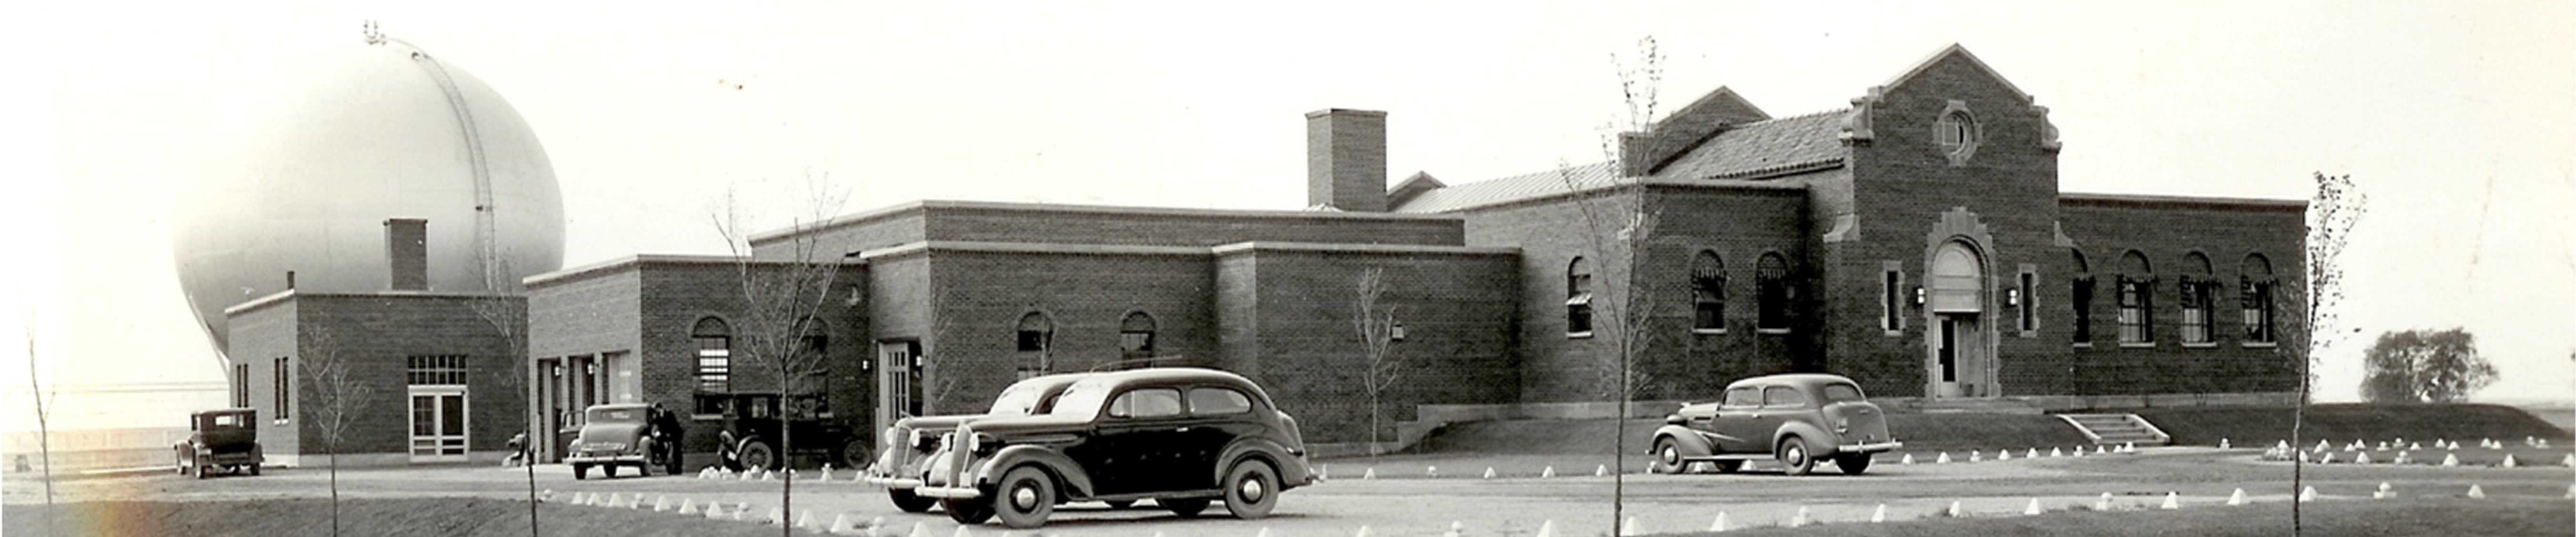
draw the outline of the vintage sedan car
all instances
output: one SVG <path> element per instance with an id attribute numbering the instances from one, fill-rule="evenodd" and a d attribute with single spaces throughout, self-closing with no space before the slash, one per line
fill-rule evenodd
<path id="1" fill-rule="evenodd" d="M 1263 389 L 1241 376 L 1219 370 L 1191 368 L 1152 368 L 1095 374 L 1067 386 L 1052 412 L 1040 415 L 973 418 L 960 423 L 953 432 L 955 443 L 933 462 L 917 494 L 938 499 L 951 518 L 963 524 L 981 523 L 998 516 L 1005 526 L 1027 528 L 1042 525 L 1056 505 L 1076 501 L 1132 501 L 1149 499 L 1181 516 L 1195 516 L 1219 499 L 1236 518 L 1263 518 L 1277 505 L 1278 494 L 1313 482 L 1297 421 L 1277 408 Z"/>
<path id="2" fill-rule="evenodd" d="M 642 403 L 593 405 L 585 410 L 585 422 L 563 461 L 571 466 L 576 479 L 585 479 L 591 467 L 600 467 L 607 477 L 615 477 L 619 466 L 635 466 L 638 475 L 650 476 L 652 467 L 660 466 L 672 475 L 679 472 L 679 452 L 676 445 L 677 431 L 663 431 L 674 419 L 661 409 Z"/>
<path id="3" fill-rule="evenodd" d="M 926 512 L 937 500 L 920 496 L 913 489 L 920 487 L 930 459 L 946 445 L 945 438 L 959 423 L 969 419 L 990 416 L 1021 416 L 1048 413 L 1065 389 L 1088 373 L 1067 373 L 1037 376 L 1019 381 L 1004 389 L 985 414 L 965 415 L 918 416 L 900 419 L 881 433 L 879 458 L 866 469 L 865 480 L 869 483 L 885 487 L 892 502 L 905 512 Z"/>
<path id="4" fill-rule="evenodd" d="M 874 460 L 873 441 L 864 434 L 863 427 L 852 427 L 849 419 L 836 414 L 823 394 L 736 393 L 716 396 L 725 425 L 718 433 L 719 463 L 729 470 L 764 469 L 786 469 L 792 456 L 850 468 L 862 467 Z M 793 453 L 781 453 L 782 442 L 793 441 Z"/>
<path id="5" fill-rule="evenodd" d="M 1729 385 L 1720 401 L 1684 404 L 1654 435 L 1651 470 L 1660 473 L 1680 473 L 1695 463 L 1708 462 L 1720 472 L 1734 472 L 1749 460 L 1776 459 L 1789 475 L 1807 475 L 1821 459 L 1832 461 L 1845 474 L 1858 475 L 1866 470 L 1874 454 L 1899 449 L 1903 444 L 1889 436 L 1884 411 L 1867 400 L 1858 386 L 1848 378 L 1829 374 L 1781 374 L 1742 379 Z"/>
<path id="6" fill-rule="evenodd" d="M 214 470 L 244 472 L 255 476 L 260 474 L 264 457 L 261 445 L 257 442 L 256 410 L 238 408 L 191 413 L 190 422 L 191 431 L 188 438 L 175 444 L 174 451 L 177 471 L 183 475 L 191 474 L 200 479 L 208 478 Z"/>

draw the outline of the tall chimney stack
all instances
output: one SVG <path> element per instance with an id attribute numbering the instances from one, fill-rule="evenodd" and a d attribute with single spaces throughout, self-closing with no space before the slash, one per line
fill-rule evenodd
<path id="1" fill-rule="evenodd" d="M 389 290 L 427 291 L 426 240 L 426 219 L 395 218 L 384 221 L 390 276 Z"/>
<path id="2" fill-rule="evenodd" d="M 1327 206 L 1349 212 L 1383 212 L 1387 211 L 1385 111 L 1327 109 L 1307 114 L 1309 206 Z"/>

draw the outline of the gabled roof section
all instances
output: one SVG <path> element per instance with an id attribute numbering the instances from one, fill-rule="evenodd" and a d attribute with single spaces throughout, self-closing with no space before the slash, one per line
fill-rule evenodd
<path id="1" fill-rule="evenodd" d="M 1959 44 L 1954 43 L 1919 62 L 1912 68 L 1885 83 L 1883 87 L 1894 88 L 1922 74 L 1943 60 L 1954 56 L 1958 57 L 2011 92 L 2026 104 L 2034 102 L 2034 98 L 2020 89 L 1994 69 Z"/>
<path id="2" fill-rule="evenodd" d="M 1850 152 L 1837 139 L 1842 123 L 1843 110 L 1835 110 L 1747 124 L 1723 131 L 1663 167 L 1653 176 L 1677 179 L 1747 179 L 1842 164 Z"/>
<path id="3" fill-rule="evenodd" d="M 1411 176 L 1399 182 L 1389 191 L 1387 203 L 1389 207 L 1401 206 L 1414 197 L 1424 192 L 1444 188 L 1448 186 L 1427 173 L 1418 171 Z"/>
<path id="4" fill-rule="evenodd" d="M 1631 175 L 1652 174 L 1678 155 L 1700 144 L 1712 136 L 1735 126 L 1770 120 L 1771 116 L 1726 87 L 1720 87 L 1655 123 L 1649 131 L 1642 133 L 1627 133 L 1622 135 L 1623 160 L 1624 172 Z"/>
<path id="5" fill-rule="evenodd" d="M 1400 202 L 1390 204 L 1392 211 L 1403 213 L 1437 213 L 1540 197 L 1567 192 L 1612 185 L 1617 179 L 1612 161 L 1566 166 L 1543 171 L 1475 182 L 1424 191 Z"/>

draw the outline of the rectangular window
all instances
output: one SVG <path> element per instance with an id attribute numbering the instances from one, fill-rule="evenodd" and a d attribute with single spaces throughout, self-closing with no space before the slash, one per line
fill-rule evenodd
<path id="1" fill-rule="evenodd" d="M 696 364 L 697 392 L 725 393 L 730 391 L 730 336 L 703 336 L 694 338 L 697 348 L 695 356 Z"/>
<path id="2" fill-rule="evenodd" d="M 2268 344 L 2276 342 L 2273 314 L 2273 282 L 2253 282 L 2249 281 L 2241 285 L 2241 322 L 2246 334 L 2245 339 L 2247 343 Z"/>
<path id="3" fill-rule="evenodd" d="M 2178 288 L 2182 305 L 2182 341 L 2186 344 L 2208 344 L 2214 342 L 2214 336 L 2210 327 L 2209 281 L 2185 277 Z"/>
<path id="4" fill-rule="evenodd" d="M 1885 270 L 1882 276 L 1882 330 L 1891 336 L 1901 333 L 1903 304 L 1901 272 L 1896 270 Z"/>
<path id="5" fill-rule="evenodd" d="M 250 371 L 247 364 L 235 364 L 232 379 L 232 408 L 248 408 L 250 404 L 250 396 L 248 392 Z"/>
<path id="6" fill-rule="evenodd" d="M 1712 333 L 1724 333 L 1725 327 L 1723 277 L 1716 278 L 1702 278 L 1694 282 L 1693 297 L 1694 307 L 1693 328 L 1695 332 Z"/>
<path id="7" fill-rule="evenodd" d="M 1016 347 L 1019 352 L 1038 352 L 1046 350 L 1049 332 L 1036 330 L 1019 330 L 1017 334 L 1017 342 Z"/>
<path id="8" fill-rule="evenodd" d="M 2122 277 L 2119 287 L 2119 302 L 2120 342 L 2124 345 L 2152 345 L 2152 315 L 2151 302 L 2152 280 L 2134 280 Z"/>
<path id="9" fill-rule="evenodd" d="M 275 419 L 281 421 L 289 420 L 291 416 L 291 374 L 290 367 L 291 363 L 289 358 L 281 357 L 273 360 L 273 403 L 275 407 Z"/>
<path id="10" fill-rule="evenodd" d="M 1592 297 L 1589 292 L 1570 297 L 1566 302 L 1567 333 L 1571 337 L 1581 337 L 1591 335 L 1593 328 L 1592 310 L 1590 304 Z"/>
<path id="11" fill-rule="evenodd" d="M 2018 275 L 2018 285 L 2020 300 L 2018 308 L 2019 322 L 2019 329 L 2026 337 L 2037 329 L 2035 316 L 2037 300 L 2035 293 L 2035 283 L 2036 275 L 2030 272 L 2023 272 Z"/>
<path id="12" fill-rule="evenodd" d="M 2077 345 L 2090 345 L 2093 339 L 2090 330 L 2091 323 L 2090 314 L 2095 283 L 2094 279 L 2090 276 L 2073 279 L 2070 286 L 2070 300 L 2073 313 L 2071 322 L 2073 329 L 2072 341 Z"/>
<path id="13" fill-rule="evenodd" d="M 440 356 L 412 356 L 407 359 L 406 385 L 416 386 L 439 385 L 463 385 L 467 383 L 466 369 L 463 361 L 465 357 L 454 355 Z"/>
<path id="14" fill-rule="evenodd" d="M 1147 358 L 1154 357 L 1154 332 L 1140 331 L 1131 331 L 1120 333 L 1120 344 L 1123 358 Z"/>

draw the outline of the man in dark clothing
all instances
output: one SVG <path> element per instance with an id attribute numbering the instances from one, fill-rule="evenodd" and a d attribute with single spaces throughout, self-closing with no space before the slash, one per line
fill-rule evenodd
<path id="1" fill-rule="evenodd" d="M 677 474 L 681 471 L 681 442 L 684 437 L 684 428 L 676 413 L 662 408 L 657 402 L 648 409 L 648 419 L 651 430 L 647 433 L 659 444 L 653 452 L 658 457 L 668 473 Z"/>

